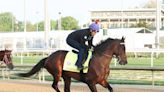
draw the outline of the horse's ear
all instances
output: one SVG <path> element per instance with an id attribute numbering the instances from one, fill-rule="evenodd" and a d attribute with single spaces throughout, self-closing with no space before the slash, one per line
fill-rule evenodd
<path id="1" fill-rule="evenodd" d="M 125 37 L 123 35 L 121 41 L 124 42 L 125 41 Z"/>

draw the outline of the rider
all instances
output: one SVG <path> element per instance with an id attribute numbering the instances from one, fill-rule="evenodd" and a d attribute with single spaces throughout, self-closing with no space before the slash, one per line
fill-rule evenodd
<path id="1" fill-rule="evenodd" d="M 99 27 L 98 22 L 94 22 L 96 23 L 91 23 L 93 24 L 89 25 L 89 28 L 85 29 L 83 29 L 77 30 L 69 34 L 66 40 L 67 42 L 67 44 L 76 49 L 79 50 L 78 57 L 78 59 L 75 65 L 80 69 L 81 69 L 83 68 L 82 63 L 85 57 L 84 56 L 89 49 L 91 49 L 91 47 L 94 47 L 93 42 L 92 44 L 93 38 L 98 31 L 99 33 Z M 89 44 L 86 44 L 87 43 Z"/>

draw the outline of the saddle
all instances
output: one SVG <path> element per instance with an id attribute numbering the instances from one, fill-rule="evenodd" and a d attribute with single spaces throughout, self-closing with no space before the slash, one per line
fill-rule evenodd
<path id="1" fill-rule="evenodd" d="M 84 54 L 82 64 L 84 64 L 88 56 L 88 52 L 87 50 Z M 75 50 L 72 50 L 73 53 L 78 54 L 79 52 Z"/>
<path id="2" fill-rule="evenodd" d="M 64 62 L 63 70 L 67 71 L 76 72 L 80 73 L 80 71 L 75 64 L 78 58 L 78 51 L 72 50 L 73 51 L 69 51 L 66 56 Z M 84 69 L 83 68 L 83 73 L 87 73 L 88 72 L 88 68 L 89 62 L 92 56 L 92 51 L 88 51 L 87 53 L 89 54 L 85 55 L 85 58 L 83 63 Z"/>

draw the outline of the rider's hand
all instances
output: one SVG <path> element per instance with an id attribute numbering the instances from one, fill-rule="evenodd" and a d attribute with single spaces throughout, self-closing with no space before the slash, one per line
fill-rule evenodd
<path id="1" fill-rule="evenodd" d="M 90 49 L 92 51 L 94 51 L 94 47 L 92 45 Z"/>

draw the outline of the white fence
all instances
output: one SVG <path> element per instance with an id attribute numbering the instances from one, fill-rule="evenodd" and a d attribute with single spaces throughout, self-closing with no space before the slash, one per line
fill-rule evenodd
<path id="1" fill-rule="evenodd" d="M 156 55 L 158 55 L 162 53 L 164 53 L 164 49 L 135 49 L 131 50 L 128 50 L 125 52 L 130 53 L 128 52 L 133 53 L 137 56 L 138 53 L 146 53 L 150 54 L 151 58 L 150 56 L 150 67 L 118 67 L 116 61 L 115 63 L 115 67 L 111 67 L 112 70 L 136 70 L 141 71 L 139 70 L 146 71 L 151 71 L 152 73 L 151 72 L 152 81 L 152 85 L 154 85 L 154 80 L 155 80 L 154 76 L 154 72 L 157 71 L 164 71 L 164 68 L 158 67 L 154 67 L 154 61 L 153 61 Z M 14 66 L 18 69 L 13 71 L 16 71 L 14 72 L 21 70 L 23 68 L 30 68 L 34 66 L 32 65 L 24 65 L 23 62 L 24 54 L 25 52 L 28 56 L 28 53 L 42 53 L 43 56 L 46 56 L 50 54 L 55 51 L 57 50 L 54 50 L 36 49 L 34 50 L 33 49 L 24 51 L 13 52 L 14 55 L 17 55 L 19 52 L 19 56 L 21 61 L 20 65 L 18 65 Z M 2 73 L 3 79 L 8 78 L 11 76 L 10 73 L 11 72 L 7 70 L 5 66 L 4 66 L 0 68 Z M 39 74 L 39 79 L 40 83 L 42 80 L 44 83 L 45 79 L 45 75 L 48 75 L 45 72 L 44 68 Z"/>
<path id="2" fill-rule="evenodd" d="M 130 53 L 134 53 L 134 54 L 137 59 L 137 54 L 140 53 L 146 53 L 150 54 L 151 58 L 150 56 L 150 66 L 153 67 L 154 65 L 154 58 L 159 57 L 157 56 L 163 53 L 164 55 L 164 49 L 129 49 L 125 52 Z M 56 51 L 60 49 L 31 49 L 29 50 L 22 50 L 14 52 L 13 53 L 14 57 L 16 54 L 19 58 L 20 56 L 21 65 L 23 65 L 24 52 L 25 53 L 26 53 L 28 57 L 29 53 L 42 53 L 43 58 L 44 57 L 51 54 L 51 53 Z M 115 65 L 116 67 L 117 63 L 115 60 Z"/>
<path id="3" fill-rule="evenodd" d="M 155 82 L 156 78 L 154 73 L 157 71 L 164 71 L 164 68 L 162 67 L 110 67 L 111 70 L 123 70 L 121 71 L 126 70 L 135 71 L 133 70 L 142 71 L 150 71 L 151 73 L 151 81 L 153 87 L 155 84 Z M 10 73 L 10 71 L 5 68 L 7 67 L 1 67 L 2 75 L 3 79 L 10 79 L 10 77 L 14 75 L 15 77 L 16 75 Z M 47 74 L 50 75 L 44 70 L 46 69 L 43 69 L 39 72 L 38 77 L 39 82 L 45 82 L 45 77 Z M 21 69 L 30 68 L 34 66 L 31 65 L 16 65 L 18 66 L 14 66 L 19 70 L 12 70 L 12 72 L 15 71 L 13 72 L 18 72 L 19 71 L 20 72 L 21 71 L 22 73 Z"/>

